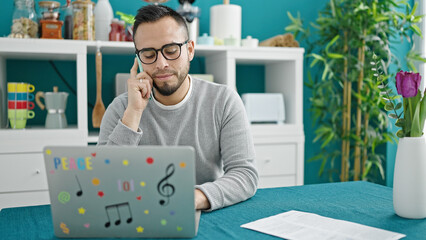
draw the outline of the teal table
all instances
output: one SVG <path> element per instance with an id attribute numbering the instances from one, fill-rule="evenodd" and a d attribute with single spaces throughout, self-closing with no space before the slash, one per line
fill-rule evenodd
<path id="1" fill-rule="evenodd" d="M 259 189 L 254 197 L 239 204 L 209 213 L 202 213 L 198 234 L 195 239 L 210 239 L 214 240 L 231 239 L 278 239 L 278 238 L 243 228 L 239 225 L 291 210 L 296 210 L 314 213 L 324 216 L 358 223 L 391 231 L 402 233 L 407 235 L 406 239 L 413 239 L 417 240 L 426 239 L 426 219 L 420 220 L 412 220 L 400 218 L 394 213 L 392 203 L 392 188 L 366 182 L 348 182 L 346 183 L 332 183 L 268 189 Z M 0 239 L 56 239 L 53 233 L 50 206 L 40 206 L 3 209 L 0 213 Z"/>

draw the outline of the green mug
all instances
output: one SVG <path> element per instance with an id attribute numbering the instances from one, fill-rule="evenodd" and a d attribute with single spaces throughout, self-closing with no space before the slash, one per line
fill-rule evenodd
<path id="1" fill-rule="evenodd" d="M 25 109 L 8 109 L 8 115 L 10 126 L 11 128 L 16 129 L 21 129 L 25 128 L 27 119 L 31 119 L 34 118 L 35 114 L 34 111 L 29 110 Z"/>
<path id="2" fill-rule="evenodd" d="M 9 119 L 9 124 L 12 129 L 23 129 L 25 128 L 27 119 Z"/>

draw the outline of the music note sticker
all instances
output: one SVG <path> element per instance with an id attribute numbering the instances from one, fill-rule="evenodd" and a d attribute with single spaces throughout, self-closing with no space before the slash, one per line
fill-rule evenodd
<path id="1" fill-rule="evenodd" d="M 175 190 L 174 186 L 168 182 L 168 179 L 174 174 L 174 170 L 175 170 L 174 164 L 169 164 L 166 169 L 166 176 L 160 180 L 160 181 L 157 186 L 157 190 L 159 193 L 161 195 L 166 198 L 166 200 L 162 199 L 159 201 L 160 205 L 164 206 L 168 205 L 170 198 L 173 194 L 174 194 Z"/>
<path id="2" fill-rule="evenodd" d="M 77 179 L 77 175 L 75 175 L 75 177 L 79 187 L 79 189 L 76 193 L 76 194 L 78 197 L 82 196 L 83 192 L 82 187 L 81 189 L 81 185 L 78 178 Z"/>
<path id="3" fill-rule="evenodd" d="M 121 224 L 121 220 L 120 209 L 124 208 L 123 207 L 127 208 L 128 212 L 129 212 L 129 216 L 126 221 L 128 224 L 132 222 L 133 218 L 132 219 L 132 214 L 130 206 L 128 202 L 123 202 L 125 203 L 114 204 L 106 206 L 105 209 L 107 216 L 108 220 L 105 224 L 105 225 L 106 228 L 110 227 L 111 223 L 111 219 L 109 213 L 110 212 L 109 209 L 115 209 L 117 213 L 115 224 L 115 225 L 119 225 Z M 114 210 L 113 212 L 115 212 Z M 127 214 L 127 211 L 126 212 Z"/>

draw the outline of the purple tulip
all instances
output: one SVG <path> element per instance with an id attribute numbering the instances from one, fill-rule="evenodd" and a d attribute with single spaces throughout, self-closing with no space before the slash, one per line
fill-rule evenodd
<path id="1" fill-rule="evenodd" d="M 398 72 L 395 78 L 396 80 L 396 86 L 398 94 L 402 95 L 404 98 L 415 97 L 417 94 L 421 81 L 421 77 L 419 73 L 404 72 L 401 70 L 402 71 Z"/>

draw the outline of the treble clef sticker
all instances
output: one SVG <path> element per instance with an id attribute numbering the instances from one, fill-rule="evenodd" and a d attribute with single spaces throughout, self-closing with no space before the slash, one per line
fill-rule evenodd
<path id="1" fill-rule="evenodd" d="M 174 173 L 175 169 L 174 164 L 169 164 L 166 169 L 166 176 L 160 180 L 160 181 L 157 186 L 157 191 L 158 189 L 159 194 L 166 198 L 166 200 L 162 199 L 159 201 L 160 205 L 164 206 L 168 205 L 169 201 L 169 198 L 174 194 L 175 190 L 174 186 L 168 182 L 168 180 Z"/>

